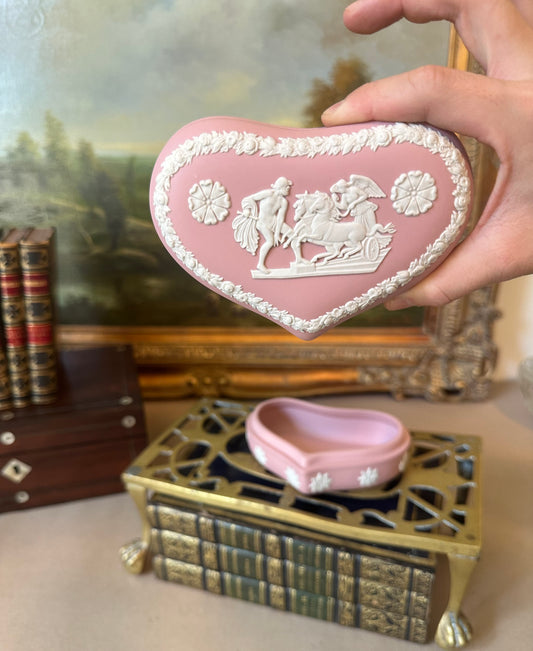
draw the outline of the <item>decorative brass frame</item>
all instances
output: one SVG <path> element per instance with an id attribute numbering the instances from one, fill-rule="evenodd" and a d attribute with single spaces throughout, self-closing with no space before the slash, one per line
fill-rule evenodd
<path id="1" fill-rule="evenodd" d="M 191 328 L 59 326 L 58 345 L 65 347 L 123 343 L 132 344 L 138 365 L 141 387 L 145 398 L 179 398 L 191 396 L 222 396 L 247 399 L 280 395 L 307 395 L 325 393 L 348 393 L 376 391 L 390 392 L 396 397 L 421 396 L 434 400 L 485 399 L 496 359 L 496 350 L 492 338 L 492 324 L 498 313 L 494 306 L 496 288 L 490 287 L 475 292 L 442 308 L 426 308 L 421 328 L 338 328 L 311 342 L 302 342 L 280 329 L 267 328 L 245 329 L 199 327 Z M 472 224 L 479 216 L 493 183 L 494 169 L 491 152 L 472 139 L 463 140 L 473 165 L 476 187 Z M 480 71 L 452 27 L 447 65 L 458 69 Z"/>

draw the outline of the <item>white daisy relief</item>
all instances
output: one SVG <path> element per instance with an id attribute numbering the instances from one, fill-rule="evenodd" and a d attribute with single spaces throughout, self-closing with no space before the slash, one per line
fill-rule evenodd
<path id="1" fill-rule="evenodd" d="M 289 467 L 288 466 L 285 473 L 286 477 L 286 478 L 289 484 L 295 488 L 298 489 L 300 488 L 300 480 L 298 474 L 293 468 Z"/>
<path id="2" fill-rule="evenodd" d="M 378 479 L 378 469 L 369 467 L 365 470 L 361 471 L 358 480 L 361 487 L 366 487 L 371 486 L 377 483 Z"/>
<path id="3" fill-rule="evenodd" d="M 267 462 L 267 457 L 266 453 L 262 447 L 258 445 L 256 447 L 255 445 L 253 452 L 256 459 L 261 465 L 265 466 Z"/>
<path id="4" fill-rule="evenodd" d="M 403 214 L 407 216 L 417 216 L 426 212 L 432 207 L 433 203 L 437 197 L 437 190 L 435 181 L 429 173 L 417 170 L 408 172 L 403 174 L 395 181 L 391 191 L 391 198 L 394 208 L 399 214 Z"/>
<path id="5" fill-rule="evenodd" d="M 312 493 L 318 493 L 326 491 L 330 487 L 331 483 L 331 479 L 328 473 L 324 473 L 318 472 L 315 476 L 310 479 L 309 488 Z"/>
<path id="6" fill-rule="evenodd" d="M 206 179 L 194 184 L 189 191 L 188 205 L 192 215 L 198 222 L 208 225 L 214 225 L 224 220 L 229 213 L 229 209 L 231 206 L 231 201 L 225 187 L 217 181 Z"/>

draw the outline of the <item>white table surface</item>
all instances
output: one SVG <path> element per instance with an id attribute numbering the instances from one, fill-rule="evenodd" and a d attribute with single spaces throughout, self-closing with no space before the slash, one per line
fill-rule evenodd
<path id="1" fill-rule="evenodd" d="M 127 494 L 120 494 L 0 515 L 0 651 L 121 651 L 178 650 L 205 651 L 323 651 L 439 649 L 434 642 L 423 646 L 368 632 L 344 627 L 161 581 L 149 573 L 138 576 L 128 574 L 120 565 L 119 547 L 140 535 L 140 522 L 135 506 Z M 418 398 L 398 402 L 387 396 L 366 395 L 321 397 L 315 400 L 323 404 L 381 409 L 400 417 L 410 429 L 480 435 L 483 440 L 483 551 L 462 606 L 474 629 L 474 637 L 467 649 L 489 651 L 532 651 L 533 639 L 533 416 L 527 412 L 515 383 L 494 384 L 490 400 L 481 403 L 431 404 Z M 153 438 L 182 414 L 194 401 L 146 403 L 147 427 Z"/>

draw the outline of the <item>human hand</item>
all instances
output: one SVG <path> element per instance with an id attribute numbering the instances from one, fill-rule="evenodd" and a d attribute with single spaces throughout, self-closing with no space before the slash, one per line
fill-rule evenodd
<path id="1" fill-rule="evenodd" d="M 533 2 L 528 0 L 359 0 L 347 7 L 343 16 L 346 26 L 356 33 L 371 34 L 404 17 L 416 24 L 445 19 L 453 23 L 466 46 L 486 71 L 486 76 L 437 66 L 426 66 L 362 86 L 322 115 L 323 123 L 328 126 L 376 120 L 381 121 L 424 122 L 475 138 L 493 148 L 499 159 L 498 173 L 493 190 L 474 230 L 448 257 L 438 268 L 419 283 L 385 304 L 391 310 L 415 305 L 442 305 L 482 287 L 533 272 Z"/>

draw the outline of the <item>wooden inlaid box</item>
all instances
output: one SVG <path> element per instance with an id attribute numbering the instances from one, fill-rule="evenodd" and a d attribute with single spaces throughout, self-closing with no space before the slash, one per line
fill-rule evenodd
<path id="1" fill-rule="evenodd" d="M 435 640 L 443 647 L 462 647 L 471 636 L 471 629 L 459 606 L 481 549 L 480 442 L 479 437 L 413 432 L 412 456 L 404 473 L 382 486 L 356 491 L 338 491 L 304 496 L 285 481 L 263 469 L 249 452 L 245 436 L 245 420 L 253 406 L 205 398 L 150 444 L 123 474 L 123 479 L 138 508 L 143 524 L 142 538 L 121 548 L 123 563 L 130 572 L 140 573 L 149 561 L 158 578 L 285 610 L 416 642 L 426 642 L 431 634 L 430 615 L 433 602 L 436 559 L 443 554 L 449 560 L 450 598 L 436 629 Z"/>
<path id="2" fill-rule="evenodd" d="M 26 407 L 0 413 L 0 511 L 10 511 L 122 491 L 121 473 L 147 444 L 144 414 L 135 365 L 131 349 L 125 345 L 80 350 L 61 351 L 58 361 L 59 383 L 60 388 L 58 398 L 53 404 Z"/>

